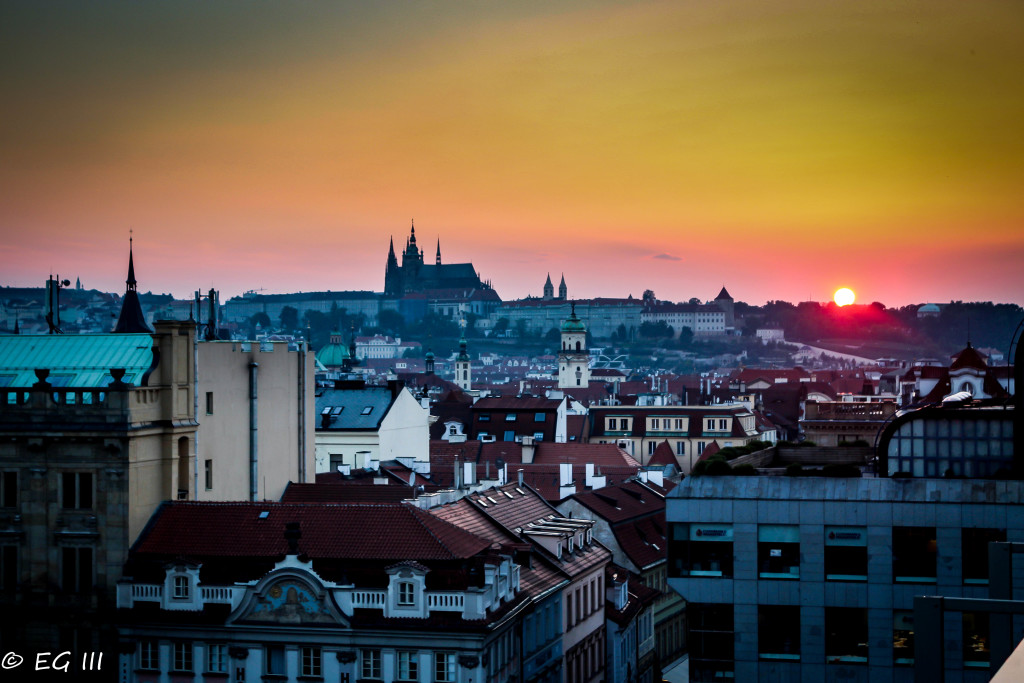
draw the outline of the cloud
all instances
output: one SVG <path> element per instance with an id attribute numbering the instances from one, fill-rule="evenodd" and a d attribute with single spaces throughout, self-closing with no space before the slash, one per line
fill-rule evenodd
<path id="1" fill-rule="evenodd" d="M 674 261 L 680 261 L 683 259 L 677 256 L 671 255 L 665 253 L 661 253 L 651 256 L 650 258 L 665 260 Z"/>

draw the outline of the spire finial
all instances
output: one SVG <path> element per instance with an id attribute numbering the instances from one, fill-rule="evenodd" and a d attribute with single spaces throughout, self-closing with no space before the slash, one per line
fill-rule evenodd
<path id="1" fill-rule="evenodd" d="M 130 250 L 128 274 L 126 284 L 129 291 L 136 291 L 137 282 L 135 277 L 133 259 L 133 230 L 130 228 Z"/>

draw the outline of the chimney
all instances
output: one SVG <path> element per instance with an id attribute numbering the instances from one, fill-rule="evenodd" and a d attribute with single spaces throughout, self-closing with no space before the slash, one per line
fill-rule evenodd
<path id="1" fill-rule="evenodd" d="M 521 489 L 524 485 L 524 470 L 520 468 L 520 469 L 517 470 L 518 478 L 518 484 Z"/>
<path id="2" fill-rule="evenodd" d="M 560 463 L 560 486 L 569 486 L 572 484 L 573 476 L 572 471 L 573 467 L 571 463 Z"/>
<path id="3" fill-rule="evenodd" d="M 522 441 L 521 462 L 524 464 L 533 464 L 536 447 L 533 436 L 523 436 Z"/>
<path id="4" fill-rule="evenodd" d="M 462 472 L 460 464 L 460 459 L 456 456 L 454 463 L 454 472 L 453 487 L 457 490 L 462 488 Z"/>
<path id="5" fill-rule="evenodd" d="M 392 400 L 396 399 L 400 392 L 404 388 L 405 384 L 403 380 L 395 379 L 389 379 L 387 382 L 388 390 L 389 388 L 391 394 Z"/>

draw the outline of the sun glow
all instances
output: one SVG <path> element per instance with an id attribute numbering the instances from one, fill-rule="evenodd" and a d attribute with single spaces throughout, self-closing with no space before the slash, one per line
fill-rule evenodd
<path id="1" fill-rule="evenodd" d="M 834 295 L 834 301 L 840 307 L 852 304 L 855 300 L 855 294 L 850 288 L 839 288 Z"/>

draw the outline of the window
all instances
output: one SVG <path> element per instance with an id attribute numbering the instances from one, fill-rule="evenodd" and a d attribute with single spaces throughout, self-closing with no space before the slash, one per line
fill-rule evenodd
<path id="1" fill-rule="evenodd" d="M 478 420 L 481 422 L 489 422 L 491 418 L 490 414 L 486 413 L 482 413 L 478 415 Z"/>
<path id="2" fill-rule="evenodd" d="M 18 473 L 15 471 L 5 471 L 0 473 L 0 507 L 16 507 L 18 504 Z"/>
<path id="3" fill-rule="evenodd" d="M 285 665 L 285 651 L 283 646 L 277 645 L 267 645 L 264 650 L 264 674 L 284 676 L 286 672 Z"/>
<path id="4" fill-rule="evenodd" d="M 214 407 L 213 398 L 213 392 L 206 392 L 205 396 L 206 410 L 206 414 L 210 415 L 214 413 L 213 405 Z"/>
<path id="5" fill-rule="evenodd" d="M 397 680 L 412 681 L 418 680 L 418 653 L 414 651 L 397 651 Z"/>
<path id="6" fill-rule="evenodd" d="M 143 640 L 139 642 L 139 668 L 146 670 L 159 670 L 160 666 L 159 647 L 159 643 L 154 640 Z"/>
<path id="7" fill-rule="evenodd" d="M 962 540 L 963 584 L 988 584 L 989 578 L 989 566 L 988 562 L 989 554 L 988 543 L 993 542 L 1006 542 L 1006 530 L 992 529 L 965 528 L 961 530 Z"/>
<path id="8" fill-rule="evenodd" d="M 382 679 L 381 655 L 381 651 L 376 649 L 365 649 L 361 651 L 361 674 L 362 678 L 377 679 Z"/>
<path id="9" fill-rule="evenodd" d="M 455 654 L 447 652 L 434 652 L 434 680 L 440 683 L 447 683 L 455 681 Z"/>
<path id="10" fill-rule="evenodd" d="M 503 441 L 507 442 L 511 442 L 515 441 L 515 434 L 514 430 L 505 430 L 503 437 Z"/>
<path id="11" fill-rule="evenodd" d="M 733 568 L 733 541 L 731 524 L 684 524 L 670 524 L 669 554 L 672 562 L 671 568 L 672 576 L 732 577 Z"/>
<path id="12" fill-rule="evenodd" d="M 985 613 L 964 612 L 962 615 L 963 653 L 964 668 L 990 668 L 990 652 L 989 648 L 990 630 L 989 614 Z"/>
<path id="13" fill-rule="evenodd" d="M 63 547 L 62 552 L 62 586 L 65 592 L 78 593 L 89 591 L 93 588 L 93 551 L 91 547 Z"/>
<path id="14" fill-rule="evenodd" d="M 705 442 L 701 441 L 697 442 L 697 451 L 698 455 L 702 454 L 705 448 Z"/>
<path id="15" fill-rule="evenodd" d="M 415 604 L 415 585 L 411 582 L 399 582 L 398 587 L 398 605 L 403 606 L 411 606 Z"/>
<path id="16" fill-rule="evenodd" d="M 362 410 L 360 414 L 364 416 L 370 415 L 373 409 L 373 406 L 367 406 L 362 409 Z"/>
<path id="17" fill-rule="evenodd" d="M 866 663 L 868 659 L 868 628 L 867 609 L 861 608 L 827 607 L 825 611 L 826 647 L 826 662 L 831 663 L 851 662 L 856 663 Z"/>
<path id="18" fill-rule="evenodd" d="M 913 611 L 893 611 L 894 620 L 893 639 L 894 663 L 898 665 L 912 665 L 914 661 L 914 622 Z"/>
<path id="19" fill-rule="evenodd" d="M 575 623 L 574 619 L 573 604 L 573 592 L 568 592 L 566 598 L 566 626 L 570 629 Z"/>
<path id="20" fill-rule="evenodd" d="M 180 599 L 184 600 L 190 598 L 190 581 L 188 576 L 183 576 L 179 575 L 173 577 L 173 589 L 172 593 L 173 599 Z"/>
<path id="21" fill-rule="evenodd" d="M 213 487 L 213 463 L 211 459 L 206 459 L 204 463 L 205 469 L 204 468 L 205 476 L 205 486 L 206 490 L 211 490 Z"/>
<path id="22" fill-rule="evenodd" d="M 826 580 L 835 581 L 866 581 L 868 559 L 866 535 L 866 527 L 855 527 L 825 526 L 825 568 Z"/>
<path id="23" fill-rule="evenodd" d="M 172 650 L 172 671 L 185 672 L 191 672 L 193 669 L 193 646 L 191 642 L 184 642 L 178 641 L 173 643 Z"/>
<path id="24" fill-rule="evenodd" d="M 512 413 L 508 413 L 505 417 L 505 421 L 508 422 L 515 422 L 516 420 L 516 414 Z"/>
<path id="25" fill-rule="evenodd" d="M 660 430 L 660 419 L 658 418 L 652 418 L 651 421 L 651 429 L 654 430 Z"/>
<path id="26" fill-rule="evenodd" d="M 545 420 L 545 413 L 541 412 L 537 412 L 534 417 L 534 421 L 537 422 L 544 422 Z"/>
<path id="27" fill-rule="evenodd" d="M 758 555 L 759 577 L 773 579 L 799 579 L 800 554 L 799 539 L 799 527 L 794 525 L 759 525 L 758 530 Z"/>
<path id="28" fill-rule="evenodd" d="M 718 427 L 720 431 L 728 431 L 728 419 L 718 419 Z"/>
<path id="29" fill-rule="evenodd" d="M 62 477 L 62 507 L 66 509 L 92 509 L 93 503 L 92 474 L 87 472 L 63 472 Z"/>
<path id="30" fill-rule="evenodd" d="M 679 456 L 685 456 L 685 441 L 676 441 L 676 454 Z"/>
<path id="31" fill-rule="evenodd" d="M 318 647 L 301 647 L 301 676 L 322 678 L 321 657 L 321 649 Z"/>
<path id="32" fill-rule="evenodd" d="M 791 660 L 799 661 L 800 657 L 800 606 L 758 606 L 758 653 L 760 659 Z"/>
<path id="33" fill-rule="evenodd" d="M 936 532 L 934 527 L 892 527 L 893 566 L 894 582 L 913 583 L 932 583 L 936 582 L 937 550 Z"/>
<path id="34" fill-rule="evenodd" d="M 689 627 L 690 667 L 690 680 L 712 680 L 731 679 L 734 666 L 734 625 L 733 606 L 729 604 L 704 604 L 690 603 L 687 608 L 687 619 Z"/>
<path id="35" fill-rule="evenodd" d="M 227 673 L 227 646 L 224 644 L 209 644 L 207 647 L 207 671 L 213 673 Z"/>
<path id="36" fill-rule="evenodd" d="M 649 443 L 648 441 L 648 455 L 653 456 L 658 444 L 654 441 L 650 441 Z"/>

